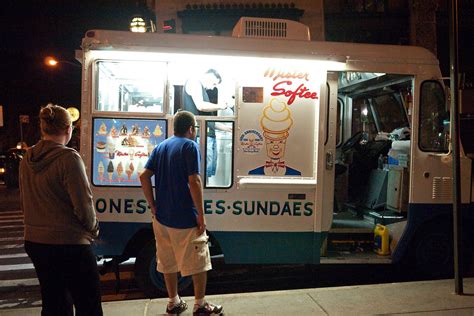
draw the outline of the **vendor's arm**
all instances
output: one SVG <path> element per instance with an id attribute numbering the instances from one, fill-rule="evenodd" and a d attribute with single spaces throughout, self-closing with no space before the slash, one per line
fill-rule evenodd
<path id="1" fill-rule="evenodd" d="M 192 98 L 196 106 L 199 111 L 208 112 L 213 112 L 218 110 L 222 110 L 227 108 L 227 104 L 220 105 L 205 101 L 204 101 L 203 97 L 202 86 L 198 80 L 192 80 L 187 83 L 186 87 L 186 91 Z"/>
<path id="2" fill-rule="evenodd" d="M 216 122 L 215 127 L 218 130 L 231 133 L 232 131 L 232 125 L 230 124 Z"/>

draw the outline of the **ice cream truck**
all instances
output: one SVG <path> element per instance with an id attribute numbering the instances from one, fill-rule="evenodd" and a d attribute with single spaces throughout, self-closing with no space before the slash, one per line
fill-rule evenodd
<path id="1" fill-rule="evenodd" d="M 449 131 L 451 117 L 437 59 L 427 50 L 416 47 L 309 41 L 309 32 L 305 26 L 294 21 L 242 18 L 231 36 L 213 36 L 143 33 L 97 30 L 87 31 L 82 43 L 81 151 L 91 183 L 96 211 L 100 222 L 100 235 L 94 246 L 98 256 L 112 259 L 114 264 L 135 257 L 135 277 L 146 294 L 153 295 L 164 288 L 162 276 L 156 271 L 155 243 L 151 225 L 151 213 L 141 190 L 139 176 L 153 148 L 173 134 L 172 119 L 175 112 L 183 108 L 187 82 L 211 71 L 219 74 L 218 84 L 202 88 L 210 102 L 223 106 L 217 111 L 197 115 L 199 144 L 202 158 L 201 176 L 204 184 L 204 205 L 212 255 L 233 264 L 318 264 L 335 262 L 384 263 L 411 263 L 418 271 L 431 275 L 449 272 L 453 260 L 452 189 L 452 166 Z M 461 184 L 464 221 L 463 237 L 465 249 L 472 248 L 473 207 L 472 134 L 464 132 L 461 154 Z M 180 288 L 188 286 L 190 279 L 180 278 Z M 209 174 L 207 166 L 214 163 L 216 169 Z M 217 153 L 209 159 L 212 150 Z"/>

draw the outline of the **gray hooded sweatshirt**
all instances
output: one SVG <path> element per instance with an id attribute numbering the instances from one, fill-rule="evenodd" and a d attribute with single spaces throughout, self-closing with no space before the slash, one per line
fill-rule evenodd
<path id="1" fill-rule="evenodd" d="M 78 152 L 61 144 L 46 140 L 42 140 L 28 150 L 20 165 L 20 193 L 22 209 L 24 213 L 25 235 L 25 240 L 45 244 L 90 244 L 92 240 L 98 236 L 98 225 L 93 204 L 92 195 L 84 164 Z"/>

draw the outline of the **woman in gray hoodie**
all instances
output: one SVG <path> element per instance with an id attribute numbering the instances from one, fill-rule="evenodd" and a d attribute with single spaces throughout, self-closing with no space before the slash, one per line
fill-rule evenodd
<path id="1" fill-rule="evenodd" d="M 40 283 L 42 299 L 42 315 L 73 315 L 73 304 L 76 310 L 76 315 L 102 315 L 99 275 L 95 256 L 91 248 L 91 243 L 98 235 L 99 230 L 94 208 L 91 191 L 83 162 L 78 152 L 65 146 L 70 141 L 73 129 L 71 118 L 67 110 L 62 107 L 51 104 L 41 109 L 39 114 L 42 139 L 28 150 L 20 165 L 20 192 L 22 209 L 24 213 L 25 235 L 25 249 L 33 263 Z"/>

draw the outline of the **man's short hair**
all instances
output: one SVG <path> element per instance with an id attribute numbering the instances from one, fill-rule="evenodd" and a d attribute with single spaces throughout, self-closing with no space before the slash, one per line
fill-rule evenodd
<path id="1" fill-rule="evenodd" d="M 184 135 L 186 132 L 190 127 L 195 125 L 195 118 L 194 114 L 188 111 L 180 111 L 175 114 L 174 119 L 174 133 L 178 135 Z"/>
<path id="2" fill-rule="evenodd" d="M 222 81 L 222 79 L 220 75 L 217 70 L 213 69 L 210 69 L 206 71 L 206 74 L 210 74 L 214 75 L 217 80 L 218 78 L 219 83 L 218 81 L 219 85 Z"/>

